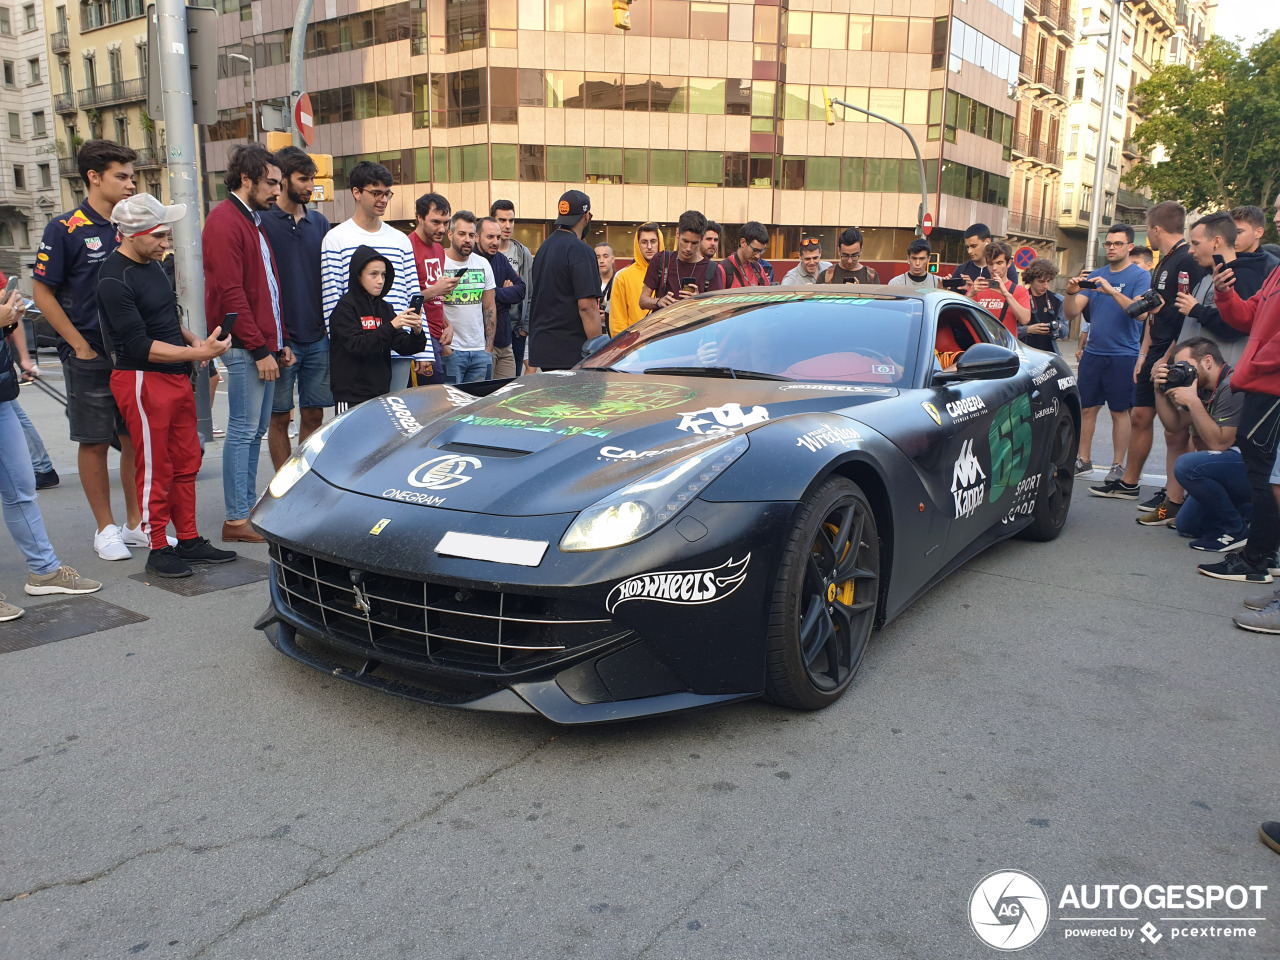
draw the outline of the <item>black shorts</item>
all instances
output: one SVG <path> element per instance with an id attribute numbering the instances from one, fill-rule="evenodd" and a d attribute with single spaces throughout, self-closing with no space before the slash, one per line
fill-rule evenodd
<path id="1" fill-rule="evenodd" d="M 93 444 L 110 443 L 119 435 L 128 435 L 128 431 L 110 388 L 111 364 L 107 357 L 100 356 L 90 361 L 79 360 L 73 355 L 62 363 L 68 401 L 67 414 L 70 424 L 70 439 L 75 442 Z"/>
<path id="2" fill-rule="evenodd" d="M 1151 379 L 1151 371 L 1155 364 L 1162 359 L 1171 344 L 1167 343 L 1160 344 L 1152 343 L 1149 347 L 1148 354 L 1143 363 L 1136 385 L 1134 407 L 1140 407 L 1155 408 L 1155 387 Z"/>

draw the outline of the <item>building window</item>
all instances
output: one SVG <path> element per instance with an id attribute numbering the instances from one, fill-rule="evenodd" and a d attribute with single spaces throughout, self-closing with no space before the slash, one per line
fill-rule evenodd
<path id="1" fill-rule="evenodd" d="M 14 164 L 12 168 L 15 187 L 18 190 L 26 190 L 25 173 L 23 166 Z"/>
<path id="2" fill-rule="evenodd" d="M 41 64 L 39 58 L 30 58 L 28 61 L 29 84 L 37 84 L 42 82 Z"/>
<path id="3" fill-rule="evenodd" d="M 21 134 L 20 115 L 16 112 L 9 111 L 8 116 L 9 138 L 13 140 L 17 140 L 21 139 Z"/>
<path id="4" fill-rule="evenodd" d="M 1079 215 L 1081 219 L 1090 217 L 1092 210 L 1092 199 L 1093 191 L 1091 186 L 1082 186 L 1080 193 L 1080 206 Z"/>
<path id="5" fill-rule="evenodd" d="M 626 149 L 624 153 L 624 182 L 628 184 L 648 184 L 648 151 L 644 149 Z"/>
<path id="6" fill-rule="evenodd" d="M 67 32 L 68 24 L 66 10 L 66 6 L 57 6 L 55 10 L 57 29 L 60 32 Z"/>
<path id="7" fill-rule="evenodd" d="M 1069 133 L 1068 148 L 1067 152 L 1069 156 L 1074 156 L 1078 153 L 1079 139 L 1079 125 L 1071 126 Z"/>
<path id="8" fill-rule="evenodd" d="M 1067 217 L 1073 213 L 1074 195 L 1074 185 L 1070 184 L 1063 185 L 1061 213 Z"/>
<path id="9" fill-rule="evenodd" d="M 13 61 L 5 60 L 3 63 L 3 82 L 6 87 L 12 87 L 16 86 L 16 69 Z"/>
<path id="10" fill-rule="evenodd" d="M 504 144 L 494 143 L 490 148 L 492 171 L 491 175 L 494 180 L 514 181 L 519 179 L 518 144 Z"/>
<path id="11" fill-rule="evenodd" d="M 1096 157 L 1096 147 L 1098 135 L 1098 129 L 1089 126 L 1087 130 L 1086 140 L 1084 144 L 1084 153 L 1086 158 L 1093 159 Z"/>
<path id="12" fill-rule="evenodd" d="M 623 183 L 624 166 L 623 159 L 623 150 L 619 148 L 587 147 L 585 151 L 585 183 L 600 183 L 619 184 Z"/>
<path id="13" fill-rule="evenodd" d="M 51 167 L 50 163 L 38 164 L 38 169 L 40 184 L 41 188 L 49 188 L 52 186 Z"/>
<path id="14" fill-rule="evenodd" d="M 33 137 L 43 137 L 47 136 L 47 128 L 46 115 L 44 111 L 37 111 L 32 113 L 33 131 Z"/>
<path id="15" fill-rule="evenodd" d="M 10 13 L 7 7 L 0 7 L 0 34 L 5 35 L 12 35 L 12 31 L 10 19 Z"/>
<path id="16" fill-rule="evenodd" d="M 32 31 L 37 29 L 37 23 L 36 8 L 34 4 L 28 4 L 23 7 L 24 22 L 26 31 Z"/>
<path id="17" fill-rule="evenodd" d="M 539 182 L 545 180 L 545 148 L 541 145 L 523 145 L 519 146 L 519 179 L 523 182 Z"/>
<path id="18" fill-rule="evenodd" d="M 128 118 L 126 114 L 115 114 L 114 121 L 115 141 L 123 146 L 129 146 L 129 129 Z"/>
<path id="19" fill-rule="evenodd" d="M 650 184 L 657 186 L 685 186 L 686 182 L 685 151 L 667 150 L 652 150 L 650 154 Z"/>

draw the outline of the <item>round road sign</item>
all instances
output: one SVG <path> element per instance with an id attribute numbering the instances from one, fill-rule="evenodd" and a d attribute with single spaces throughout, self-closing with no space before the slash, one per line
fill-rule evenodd
<path id="1" fill-rule="evenodd" d="M 924 236 L 928 236 L 931 234 L 934 224 L 934 220 L 931 213 L 925 213 L 922 223 L 922 229 Z"/>
<path id="2" fill-rule="evenodd" d="M 1027 269 L 1036 258 L 1036 251 L 1032 248 L 1025 246 L 1018 248 L 1014 255 L 1014 264 L 1019 271 Z"/>

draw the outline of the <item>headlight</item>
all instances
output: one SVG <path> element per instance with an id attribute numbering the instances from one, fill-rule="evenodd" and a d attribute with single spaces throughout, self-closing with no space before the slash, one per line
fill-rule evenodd
<path id="1" fill-rule="evenodd" d="M 337 427 L 352 411 L 348 410 L 314 432 L 299 448 L 296 454 L 285 462 L 269 484 L 268 490 L 273 498 L 283 497 L 299 480 L 309 472 L 314 462 Z"/>
<path id="2" fill-rule="evenodd" d="M 620 546 L 647 536 L 671 519 L 749 448 L 746 436 L 739 436 L 708 448 L 701 453 L 649 474 L 587 508 L 580 513 L 561 540 L 560 549 L 567 552 L 593 551 Z"/>

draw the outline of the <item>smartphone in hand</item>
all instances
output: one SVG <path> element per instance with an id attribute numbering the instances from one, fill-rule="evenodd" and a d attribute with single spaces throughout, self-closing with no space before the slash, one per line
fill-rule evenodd
<path id="1" fill-rule="evenodd" d="M 224 318 L 221 333 L 218 339 L 222 341 L 230 341 L 233 328 L 239 313 L 227 313 Z"/>
<path id="2" fill-rule="evenodd" d="M 1220 254 L 1216 254 L 1212 257 L 1216 268 L 1226 268 L 1226 263 L 1225 258 Z"/>
<path id="3" fill-rule="evenodd" d="M 468 273 L 469 268 L 464 267 L 459 269 L 454 270 L 450 275 L 457 278 L 461 279 L 464 275 Z"/>
<path id="4" fill-rule="evenodd" d="M 944 278 L 941 282 L 945 289 L 956 291 L 963 291 L 968 283 L 968 278 L 963 275 L 955 275 L 948 278 Z"/>
<path id="5" fill-rule="evenodd" d="M 424 297 L 420 294 L 414 294 L 409 301 L 408 309 L 413 312 L 420 313 L 424 302 Z"/>
<path id="6" fill-rule="evenodd" d="M 1087 279 L 1078 281 L 1078 287 L 1081 289 L 1094 290 L 1098 289 L 1098 284 L 1096 280 Z"/>

